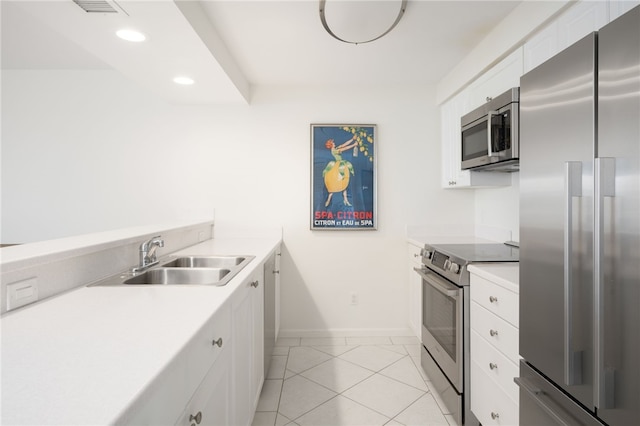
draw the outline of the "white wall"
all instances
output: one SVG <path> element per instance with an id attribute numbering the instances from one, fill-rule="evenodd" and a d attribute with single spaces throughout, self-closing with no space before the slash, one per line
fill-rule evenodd
<path id="1" fill-rule="evenodd" d="M 511 240 L 515 241 L 519 241 L 519 173 L 511 173 L 512 185 L 507 187 L 487 189 L 479 189 L 475 190 L 475 224 L 476 228 L 484 226 L 484 227 L 499 228 L 511 232 Z"/>
<path id="2" fill-rule="evenodd" d="M 256 88 L 250 106 L 175 106 L 156 99 L 112 71 L 2 71 L 2 242 L 22 242 L 148 223 L 212 216 L 213 209 L 218 224 L 283 225 L 284 249 L 282 264 L 282 331 L 391 332 L 407 329 L 406 247 L 404 226 L 427 223 L 470 224 L 474 221 L 474 196 L 470 191 L 445 191 L 440 188 L 439 116 L 433 88 L 378 88 L 374 91 L 349 88 Z M 310 123 L 372 123 L 378 125 L 378 231 L 327 232 L 309 230 L 309 201 Z M 359 305 L 349 305 L 351 292 L 358 293 Z"/>

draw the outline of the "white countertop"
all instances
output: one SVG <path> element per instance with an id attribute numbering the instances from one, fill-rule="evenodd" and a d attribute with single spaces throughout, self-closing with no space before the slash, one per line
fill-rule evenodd
<path id="1" fill-rule="evenodd" d="M 2 334 L 2 411 L 1 424 L 54 424 L 77 425 L 114 423 L 136 398 L 169 363 L 217 310 L 240 283 L 248 277 L 275 248 L 279 240 L 272 238 L 255 239 L 242 238 L 209 240 L 171 254 L 243 254 L 257 256 L 224 287 L 200 286 L 143 286 L 83 287 L 8 314 L 0 319 Z"/>
<path id="2" fill-rule="evenodd" d="M 467 266 L 469 273 L 477 275 L 493 282 L 514 292 L 519 293 L 519 264 L 517 261 L 512 263 L 478 263 Z"/>

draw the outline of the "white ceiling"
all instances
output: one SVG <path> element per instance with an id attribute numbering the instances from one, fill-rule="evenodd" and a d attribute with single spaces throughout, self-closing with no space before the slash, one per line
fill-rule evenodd
<path id="1" fill-rule="evenodd" d="M 436 83 L 473 49 L 492 28 L 522 1 L 443 1 L 409 0 L 405 13 L 397 27 L 386 36 L 371 43 L 355 45 L 339 42 L 327 34 L 320 23 L 318 0 L 221 0 L 179 1 L 165 0 L 117 1 L 124 11 L 116 14 L 86 13 L 70 0 L 16 1 L 2 0 L 2 69 L 115 69 L 168 100 L 180 103 L 245 103 L 250 101 L 250 88 L 256 85 L 305 86 L 431 84 Z M 125 43 L 112 35 L 120 27 L 136 27 L 148 35 L 148 41 L 138 44 Z M 177 86 L 171 80 L 176 74 L 188 74 L 197 81 L 190 87 Z"/>

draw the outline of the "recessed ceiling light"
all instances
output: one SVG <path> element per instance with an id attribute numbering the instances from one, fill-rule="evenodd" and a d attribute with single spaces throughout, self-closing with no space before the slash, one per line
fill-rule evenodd
<path id="1" fill-rule="evenodd" d="M 194 84 L 194 80 L 188 77 L 182 76 L 178 76 L 180 77 L 175 77 L 173 80 L 175 83 L 183 85 L 190 85 Z"/>
<path id="2" fill-rule="evenodd" d="M 133 42 L 141 42 L 145 40 L 146 36 L 142 33 L 138 31 L 129 29 L 123 29 L 116 32 L 116 35 L 122 39 Z"/>

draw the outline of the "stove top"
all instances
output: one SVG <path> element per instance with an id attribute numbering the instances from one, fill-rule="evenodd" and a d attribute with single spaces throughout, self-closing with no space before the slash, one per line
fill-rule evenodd
<path id="1" fill-rule="evenodd" d="M 519 262 L 519 248 L 504 244 L 494 243 L 485 244 L 479 243 L 477 244 L 426 244 L 422 252 L 422 261 L 423 267 L 433 270 L 458 286 L 464 286 L 469 285 L 469 274 L 467 270 L 467 266 L 472 263 L 503 262 Z"/>
<path id="2" fill-rule="evenodd" d="M 515 262 L 519 261 L 519 248 L 497 243 L 495 244 L 438 244 L 429 246 L 434 250 L 447 255 L 456 257 L 466 263 L 481 262 Z"/>

